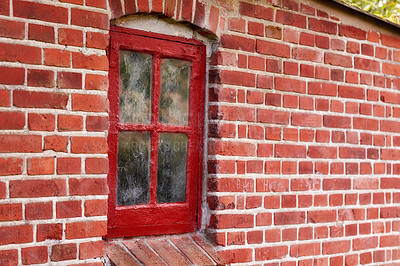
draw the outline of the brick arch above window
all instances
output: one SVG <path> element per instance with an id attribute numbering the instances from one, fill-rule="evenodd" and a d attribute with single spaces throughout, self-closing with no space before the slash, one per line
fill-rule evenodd
<path id="1" fill-rule="evenodd" d="M 221 15 L 222 10 L 220 6 L 215 6 L 205 2 L 201 2 L 198 0 L 138 0 L 137 2 L 134 0 L 108 0 L 111 13 L 111 20 L 125 16 L 139 14 L 153 14 L 162 17 L 175 19 L 175 21 L 183 23 L 192 29 L 198 32 L 202 35 L 212 39 L 218 39 L 219 35 L 222 30 L 220 27 L 225 24 Z M 228 2 L 224 6 L 227 10 L 231 10 L 234 8 Z"/>

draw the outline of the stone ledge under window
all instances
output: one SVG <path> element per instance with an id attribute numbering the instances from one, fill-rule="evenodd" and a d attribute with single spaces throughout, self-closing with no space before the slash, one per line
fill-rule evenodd
<path id="1" fill-rule="evenodd" d="M 191 234 L 170 235 L 143 237 L 124 239 L 110 239 L 105 241 L 104 246 L 107 264 L 120 266 L 129 265 L 225 265 L 224 261 L 215 250 L 211 243 L 202 235 L 198 233 L 189 233 Z"/>

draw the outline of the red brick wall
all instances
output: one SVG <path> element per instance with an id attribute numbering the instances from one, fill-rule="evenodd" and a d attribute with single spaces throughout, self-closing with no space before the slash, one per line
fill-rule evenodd
<path id="1" fill-rule="evenodd" d="M 108 62 L 105 52 L 108 41 L 109 18 L 104 0 L 88 1 L 83 5 L 84 0 L 36 1 L 0 0 L 0 103 L 0 265 L 51 263 L 67 260 L 70 265 L 84 261 L 101 265 L 102 247 L 101 236 L 105 234 L 107 189 L 106 185 L 107 159 L 106 131 L 108 118 L 107 87 Z"/>
<path id="2" fill-rule="evenodd" d="M 0 264 L 23 264 L 64 262 L 71 265 L 86 262 L 100 263 L 102 245 L 101 238 L 106 229 L 107 117 L 108 104 L 106 99 L 108 62 L 105 52 L 108 40 L 109 19 L 128 14 L 154 12 L 200 27 L 203 35 L 217 37 L 220 46 L 210 59 L 208 119 L 207 189 L 208 221 L 204 227 L 219 246 L 220 253 L 230 262 L 271 263 L 275 265 L 344 264 L 379 263 L 400 260 L 400 179 L 400 135 L 400 30 L 386 29 L 379 21 L 383 33 L 367 30 L 374 26 L 366 21 L 358 25 L 341 22 L 342 15 L 337 16 L 291 0 L 266 0 L 264 5 L 238 1 L 148 0 L 65 0 L 55 1 L 1 0 L 0 6 L 0 109 Z"/>

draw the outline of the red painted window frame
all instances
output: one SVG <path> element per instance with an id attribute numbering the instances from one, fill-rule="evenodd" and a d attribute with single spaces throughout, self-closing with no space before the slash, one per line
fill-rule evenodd
<path id="1" fill-rule="evenodd" d="M 108 97 L 110 106 L 109 110 L 110 124 L 108 135 L 109 156 L 109 164 L 108 185 L 109 189 L 108 202 L 108 228 L 106 237 L 121 237 L 178 233 L 182 233 L 194 231 L 198 228 L 201 214 L 201 188 L 203 137 L 205 69 L 205 58 L 206 54 L 205 47 L 200 41 L 124 28 L 111 25 L 110 32 L 110 44 L 108 52 L 110 65 L 109 74 L 109 86 Z M 151 169 L 150 204 L 120 207 L 116 206 L 117 162 L 118 134 L 122 131 L 146 131 L 151 133 Z M 129 50 L 153 54 L 152 114 L 151 124 L 123 124 L 119 122 L 119 50 Z M 157 151 L 160 132 L 183 133 L 188 134 L 187 186 L 185 203 L 171 203 L 159 204 L 155 202 L 157 166 Z M 164 125 L 158 122 L 158 106 L 160 91 L 160 64 L 163 57 L 172 58 L 191 61 L 190 97 L 189 102 L 189 126 L 182 126 Z"/>

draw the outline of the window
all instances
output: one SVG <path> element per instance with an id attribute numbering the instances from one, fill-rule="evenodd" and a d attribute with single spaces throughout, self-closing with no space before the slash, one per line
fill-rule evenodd
<path id="1" fill-rule="evenodd" d="M 189 232 L 196 230 L 200 211 L 201 174 L 204 102 L 205 47 L 199 41 L 128 29 L 113 26 L 110 32 L 110 46 L 109 51 L 110 69 L 109 73 L 110 85 L 108 94 L 110 105 L 110 126 L 108 138 L 109 150 L 109 171 L 108 180 L 109 190 L 108 237 L 116 237 Z"/>

